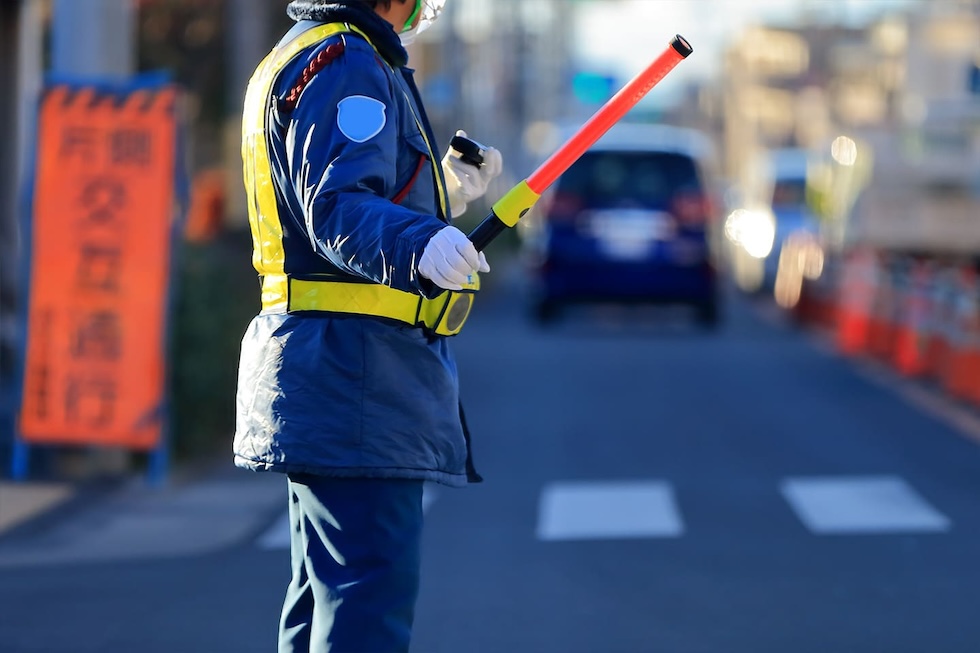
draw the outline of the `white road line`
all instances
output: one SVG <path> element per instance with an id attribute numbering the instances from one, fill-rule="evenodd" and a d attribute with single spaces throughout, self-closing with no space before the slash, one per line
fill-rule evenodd
<path id="1" fill-rule="evenodd" d="M 289 517 L 288 512 L 281 515 L 258 539 L 256 543 L 259 548 L 265 550 L 290 549 L 290 534 Z"/>
<path id="2" fill-rule="evenodd" d="M 539 507 L 537 538 L 547 541 L 603 539 L 650 538 L 668 538 L 683 535 L 684 527 L 675 502 L 673 490 L 668 483 L 655 481 L 613 482 L 559 482 L 548 485 L 542 492 Z"/>
<path id="3" fill-rule="evenodd" d="M 946 532 L 951 526 L 950 520 L 934 508 L 901 478 L 893 476 L 857 476 L 853 477 L 832 477 L 788 478 L 781 485 L 781 491 L 799 518 L 812 533 L 820 535 L 870 534 L 928 532 Z"/>
<path id="4" fill-rule="evenodd" d="M 256 547 L 265 550 L 278 550 L 290 548 L 290 528 L 288 512 L 285 512 L 256 539 Z M 424 487 L 422 501 L 423 513 L 427 512 L 440 493 L 433 485 L 427 483 Z"/>
<path id="5" fill-rule="evenodd" d="M 428 483 L 424 485 L 423 491 L 422 504 L 423 513 L 427 513 L 429 509 L 436 499 L 440 492 L 435 485 Z"/>

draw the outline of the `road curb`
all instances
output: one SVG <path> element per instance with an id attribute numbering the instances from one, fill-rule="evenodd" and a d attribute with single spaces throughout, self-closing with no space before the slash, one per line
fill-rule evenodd
<path id="1" fill-rule="evenodd" d="M 161 487 L 151 486 L 142 475 L 78 487 L 69 499 L 37 514 L 0 535 L 0 568 L 50 564 L 176 557 L 206 554 L 225 549 L 247 540 L 285 507 L 285 484 L 280 474 L 258 474 L 237 469 L 226 459 L 222 465 L 212 460 L 191 464 L 174 475 Z"/>

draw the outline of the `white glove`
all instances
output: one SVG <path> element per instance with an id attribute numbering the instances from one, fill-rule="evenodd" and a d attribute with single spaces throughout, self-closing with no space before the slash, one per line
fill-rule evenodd
<path id="1" fill-rule="evenodd" d="M 442 161 L 442 166 L 446 180 L 452 216 L 454 218 L 458 217 L 466 211 L 467 204 L 483 196 L 487 191 L 489 183 L 495 178 L 501 174 L 503 165 L 501 153 L 496 148 L 488 147 L 484 154 L 484 164 L 478 167 L 464 162 L 460 159 L 459 154 L 450 148 Z M 455 135 L 466 137 L 466 131 L 458 130 Z"/>
<path id="2" fill-rule="evenodd" d="M 478 253 L 473 244 L 462 231 L 452 225 L 443 228 L 431 237 L 424 249 L 418 265 L 419 274 L 433 281 L 438 287 L 448 290 L 461 290 L 463 285 L 469 281 L 469 276 L 476 272 L 489 272 L 490 268 L 482 251 Z"/>

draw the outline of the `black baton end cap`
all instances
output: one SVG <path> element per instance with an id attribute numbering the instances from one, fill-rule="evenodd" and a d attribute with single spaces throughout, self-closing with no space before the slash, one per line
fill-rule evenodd
<path id="1" fill-rule="evenodd" d="M 684 59 L 694 52 L 688 41 L 678 34 L 671 40 L 670 44 L 676 52 L 678 52 Z"/>

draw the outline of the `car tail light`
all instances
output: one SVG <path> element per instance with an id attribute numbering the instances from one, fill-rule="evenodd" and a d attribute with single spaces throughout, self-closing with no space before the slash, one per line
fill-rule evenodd
<path id="1" fill-rule="evenodd" d="M 671 207 L 671 212 L 682 226 L 704 226 L 710 221 L 714 211 L 713 204 L 710 197 L 700 192 L 690 192 L 686 193 L 680 193 L 674 196 Z"/>

